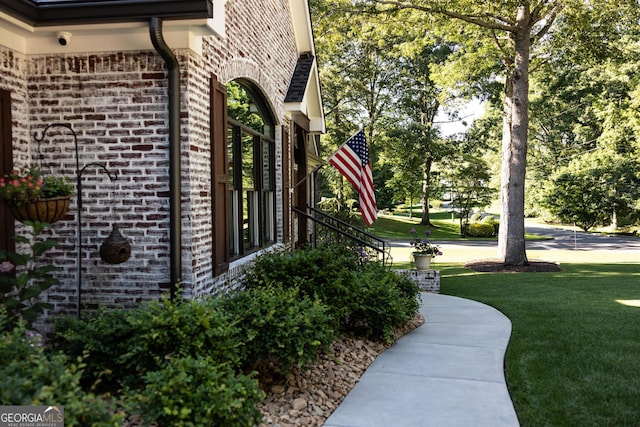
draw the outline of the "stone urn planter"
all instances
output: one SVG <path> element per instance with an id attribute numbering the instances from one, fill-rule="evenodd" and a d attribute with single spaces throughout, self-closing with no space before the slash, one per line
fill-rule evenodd
<path id="1" fill-rule="evenodd" d="M 413 255 L 415 263 L 416 270 L 429 270 L 433 256 L 432 254 L 427 254 L 413 253 Z"/>

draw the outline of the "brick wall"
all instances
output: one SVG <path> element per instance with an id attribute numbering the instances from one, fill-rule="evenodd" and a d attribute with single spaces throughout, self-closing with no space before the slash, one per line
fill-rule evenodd
<path id="1" fill-rule="evenodd" d="M 12 132 L 14 144 L 13 151 L 16 162 L 25 161 L 29 156 L 29 134 L 28 127 L 29 123 L 27 85 L 26 86 L 27 58 L 23 55 L 14 51 L 3 47 L 0 42 L 0 88 L 10 91 L 12 100 L 12 112 L 13 130 Z"/>
<path id="2" fill-rule="evenodd" d="M 396 273 L 400 275 L 405 275 L 415 282 L 423 292 L 440 293 L 440 272 L 437 270 L 396 270 Z"/>
<path id="3" fill-rule="evenodd" d="M 78 264 L 76 259 L 81 235 L 82 301 L 90 307 L 101 305 L 136 306 L 143 300 L 157 295 L 168 286 L 168 196 L 167 109 L 166 80 L 161 58 L 151 52 L 96 53 L 63 57 L 38 56 L 30 58 L 27 73 L 31 133 L 41 134 L 46 125 L 57 122 L 69 123 L 77 135 L 81 193 L 74 196 L 67 220 L 55 224 L 52 229 L 59 244 L 51 254 L 53 260 L 64 269 L 60 277 L 64 285 L 50 289 L 49 298 L 58 311 L 74 310 L 77 303 Z M 41 145 L 44 171 L 68 176 L 74 182 L 77 177 L 74 140 L 69 131 L 62 128 L 52 128 Z M 101 262 L 98 250 L 115 224 L 132 244 L 132 257 L 124 264 L 112 265 Z M 81 195 L 82 203 L 80 233 L 78 233 L 78 203 Z M 110 175 L 118 178 L 111 182 Z"/>
<path id="4" fill-rule="evenodd" d="M 155 298 L 169 287 L 168 139 L 166 77 L 164 61 L 154 51 L 96 52 L 63 56 L 38 55 L 28 57 L 0 47 L 0 86 L 12 91 L 14 116 L 15 164 L 23 164 L 34 160 L 36 145 L 32 136 L 35 131 L 40 134 L 46 125 L 56 122 L 70 123 L 77 135 L 82 191 L 81 255 L 82 301 L 92 307 L 100 305 L 132 307 L 149 298 Z M 242 261 L 234 263 L 231 276 L 213 278 L 211 261 L 211 224 L 209 81 L 212 74 L 223 83 L 239 78 L 249 79 L 258 85 L 272 107 L 279 125 L 287 125 L 283 102 L 298 55 L 288 13 L 288 0 L 231 0 L 227 3 L 226 38 L 210 36 L 203 41 L 203 57 L 189 50 L 177 51 L 181 66 L 182 225 L 183 288 L 188 296 L 214 291 L 216 287 L 228 285 L 232 276 L 241 274 Z M 51 253 L 50 259 L 63 270 L 57 276 L 63 282 L 45 295 L 58 312 L 74 312 L 77 303 L 78 255 L 78 199 L 74 196 L 67 220 L 54 224 L 49 233 L 60 243 Z M 65 175 L 76 182 L 76 160 L 73 138 L 66 129 L 51 129 L 41 148 L 45 171 Z M 108 265 L 99 259 L 99 249 L 115 224 L 132 244 L 131 258 L 122 265 Z M 277 178 L 278 236 L 282 237 L 282 181 Z M 277 125 L 276 140 L 277 177 L 282 166 L 281 131 Z M 101 164 L 118 179 L 112 182 L 103 168 L 93 163 Z"/>

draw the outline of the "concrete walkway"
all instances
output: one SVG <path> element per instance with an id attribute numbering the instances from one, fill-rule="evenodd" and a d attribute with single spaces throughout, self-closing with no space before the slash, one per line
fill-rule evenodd
<path id="1" fill-rule="evenodd" d="M 423 293 L 421 312 L 426 319 L 426 323 L 403 337 L 391 348 L 383 352 L 371 365 L 354 388 L 325 423 L 325 427 L 439 427 L 520 426 L 505 383 L 503 368 L 504 356 L 511 333 L 511 322 L 503 314 L 491 307 L 477 302 L 455 297 Z"/>

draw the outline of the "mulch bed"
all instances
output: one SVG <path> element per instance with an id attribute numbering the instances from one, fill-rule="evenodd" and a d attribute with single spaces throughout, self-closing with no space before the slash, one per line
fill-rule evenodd
<path id="1" fill-rule="evenodd" d="M 464 266 L 477 272 L 513 273 L 528 272 L 558 272 L 562 271 L 559 264 L 552 262 L 534 260 L 530 260 L 527 264 L 522 266 L 506 265 L 502 262 L 496 259 L 486 259 L 469 262 Z"/>

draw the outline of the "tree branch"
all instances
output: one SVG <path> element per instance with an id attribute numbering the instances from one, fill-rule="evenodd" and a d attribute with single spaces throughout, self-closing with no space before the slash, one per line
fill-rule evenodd
<path id="1" fill-rule="evenodd" d="M 484 18 L 473 15 L 467 15 L 451 11 L 438 7 L 432 7 L 416 5 L 404 1 L 390 0 L 373 0 L 377 4 L 382 4 L 392 6 L 397 10 L 408 9 L 419 10 L 424 12 L 442 15 L 459 20 L 485 28 L 502 31 L 511 32 L 515 32 L 518 28 L 505 18 L 486 14 Z M 494 19 L 493 21 L 485 19 L 487 17 Z"/>
<path id="2" fill-rule="evenodd" d="M 548 15 L 545 25 L 532 37 L 532 43 L 534 43 L 541 39 L 544 35 L 548 33 L 555 20 L 562 10 L 564 6 L 560 2 L 552 7 L 552 9 Z M 539 7 L 543 4 L 541 3 L 538 7 Z M 536 12 L 539 13 L 539 11 Z"/>

